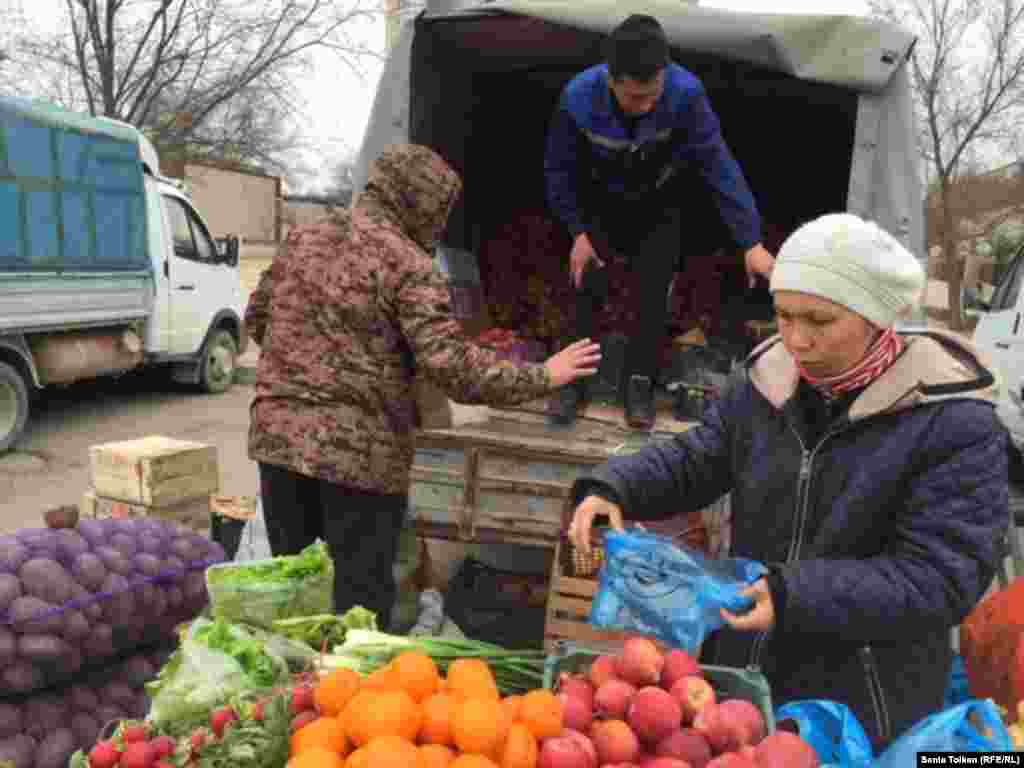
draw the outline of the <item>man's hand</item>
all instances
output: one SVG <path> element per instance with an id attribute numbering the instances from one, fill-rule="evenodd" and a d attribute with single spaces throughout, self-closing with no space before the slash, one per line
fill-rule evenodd
<path id="1" fill-rule="evenodd" d="M 595 260 L 599 267 L 604 267 L 604 262 L 599 258 L 586 233 L 581 233 L 575 238 L 570 256 L 571 273 L 570 280 L 577 290 L 581 288 L 584 271 L 591 260 Z"/>
<path id="2" fill-rule="evenodd" d="M 582 339 L 571 344 L 556 354 L 548 358 L 545 365 L 552 388 L 559 388 L 584 377 L 588 377 L 597 373 L 601 358 L 600 346 L 589 339 Z"/>
<path id="3" fill-rule="evenodd" d="M 613 529 L 617 531 L 624 530 L 622 511 L 618 505 L 597 496 L 587 496 L 576 508 L 568 533 L 569 539 L 578 550 L 585 554 L 589 554 L 591 550 L 591 532 L 595 518 L 602 516 L 607 516 Z"/>
<path id="4" fill-rule="evenodd" d="M 770 278 L 775 262 L 774 257 L 764 248 L 762 244 L 757 244 L 748 250 L 745 255 L 745 268 L 748 278 L 750 288 L 754 288 L 756 284 L 757 276 L 762 276 L 767 282 Z"/>
<path id="5" fill-rule="evenodd" d="M 769 631 L 773 628 L 775 621 L 775 610 L 770 590 L 766 579 L 760 579 L 741 593 L 742 597 L 748 597 L 754 599 L 754 605 L 748 612 L 738 615 L 733 614 L 721 608 L 721 616 L 732 628 L 741 631 Z"/>

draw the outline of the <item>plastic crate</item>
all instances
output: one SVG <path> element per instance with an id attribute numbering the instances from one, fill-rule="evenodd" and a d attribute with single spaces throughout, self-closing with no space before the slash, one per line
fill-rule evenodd
<path id="1" fill-rule="evenodd" d="M 209 567 L 206 571 L 206 581 L 212 618 L 233 622 L 243 622 L 270 629 L 273 621 L 281 619 L 313 615 L 334 613 L 334 576 L 333 567 L 323 574 L 302 579 L 286 585 L 253 583 L 244 585 L 215 583 L 216 575 L 224 570 L 247 568 L 271 562 L 265 559 L 236 563 L 225 563 Z"/>
<path id="2" fill-rule="evenodd" d="M 700 665 L 705 677 L 714 689 L 719 700 L 730 698 L 747 700 L 757 706 L 764 716 L 769 734 L 775 731 L 775 721 L 770 686 L 767 680 L 761 672 L 753 668 L 744 669 L 710 665 Z M 554 652 L 548 655 L 545 666 L 544 685 L 546 689 L 552 690 L 561 673 L 576 674 L 600 655 L 599 651 L 589 649 L 570 643 L 560 642 L 555 645 Z"/>

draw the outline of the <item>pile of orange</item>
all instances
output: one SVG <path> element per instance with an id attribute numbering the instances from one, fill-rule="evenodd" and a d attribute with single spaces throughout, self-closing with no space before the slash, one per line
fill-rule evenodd
<path id="1" fill-rule="evenodd" d="M 434 661 L 424 653 L 410 652 L 397 656 L 390 665 L 366 677 L 345 669 L 335 670 L 321 680 L 314 692 L 319 717 L 293 734 L 288 768 L 537 768 L 540 741 L 562 733 L 563 714 L 560 700 L 548 690 L 535 690 L 524 695 L 501 698 L 492 670 L 482 659 L 458 659 L 449 665 L 447 677 L 442 677 Z"/>

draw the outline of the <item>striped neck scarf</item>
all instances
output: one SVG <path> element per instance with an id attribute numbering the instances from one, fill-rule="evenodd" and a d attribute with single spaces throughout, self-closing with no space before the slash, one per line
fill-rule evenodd
<path id="1" fill-rule="evenodd" d="M 815 378 L 801 367 L 800 375 L 827 400 L 832 400 L 854 390 L 866 387 L 883 374 L 895 361 L 905 347 L 905 342 L 892 327 L 880 334 L 861 361 L 845 372 L 832 377 Z"/>

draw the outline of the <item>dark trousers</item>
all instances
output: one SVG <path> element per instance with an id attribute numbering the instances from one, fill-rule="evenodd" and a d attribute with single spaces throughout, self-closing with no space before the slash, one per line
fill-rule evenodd
<path id="1" fill-rule="evenodd" d="M 396 595 L 393 568 L 396 559 L 399 535 L 406 517 L 407 496 L 377 494 L 306 476 L 282 467 L 259 463 L 261 499 L 271 550 L 274 556 L 296 554 L 319 538 L 326 542 L 333 558 L 335 571 L 335 610 L 339 615 L 356 605 L 360 605 L 376 613 L 379 627 L 387 629 Z"/>
<path id="2" fill-rule="evenodd" d="M 626 261 L 629 269 L 628 279 L 633 281 L 632 310 L 636 318 L 633 328 L 620 329 L 630 337 L 626 353 L 623 382 L 631 375 L 649 376 L 653 382 L 657 377 L 660 350 L 666 333 L 668 288 L 678 267 L 681 249 L 682 213 L 676 205 L 640 211 L 619 208 L 595 217 L 587 233 L 599 257 L 607 264 L 613 261 Z M 615 287 L 610 285 L 607 268 L 600 268 L 592 261 L 585 272 L 580 289 L 576 291 L 574 339 L 596 338 L 596 319 Z"/>

